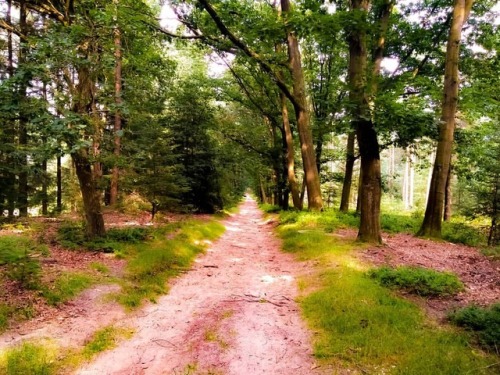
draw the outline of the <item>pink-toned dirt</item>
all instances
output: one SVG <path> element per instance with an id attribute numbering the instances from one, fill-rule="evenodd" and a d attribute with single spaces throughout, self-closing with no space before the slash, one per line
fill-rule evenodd
<path id="1" fill-rule="evenodd" d="M 198 258 L 193 269 L 174 282 L 168 295 L 161 298 L 157 304 L 149 305 L 137 314 L 121 321 L 124 326 L 134 329 L 135 333 L 131 339 L 121 342 L 117 348 L 101 354 L 94 361 L 75 372 L 82 375 L 109 374 L 137 375 L 176 374 L 232 374 L 236 375 L 281 374 L 316 374 L 324 370 L 315 364 L 312 355 L 310 336 L 301 319 L 295 299 L 297 295 L 296 277 L 306 270 L 306 265 L 294 262 L 290 255 L 280 253 L 280 242 L 272 235 L 272 225 L 264 220 L 253 199 L 246 198 L 239 212 L 225 221 L 226 232 L 217 242 L 208 248 L 206 255 Z"/>

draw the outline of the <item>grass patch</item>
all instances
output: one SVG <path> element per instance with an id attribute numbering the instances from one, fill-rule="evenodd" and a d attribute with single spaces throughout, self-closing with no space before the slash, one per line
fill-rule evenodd
<path id="1" fill-rule="evenodd" d="M 109 273 L 109 268 L 105 265 L 99 262 L 93 262 L 90 264 L 90 268 L 104 275 L 110 274 Z"/>
<path id="2" fill-rule="evenodd" d="M 191 220 L 182 223 L 174 236 L 171 235 L 171 228 L 163 228 L 152 233 L 152 240 L 145 243 L 126 245 L 122 248 L 122 256 L 128 259 L 127 273 L 122 286 L 122 291 L 118 296 L 118 301 L 126 307 L 133 308 L 140 306 L 143 300 L 155 301 L 157 296 L 166 293 L 167 289 L 166 284 L 169 278 L 177 275 L 183 270 L 189 268 L 195 256 L 204 250 L 208 241 L 215 240 L 224 232 L 224 226 L 216 221 L 206 222 Z"/>
<path id="3" fill-rule="evenodd" d="M 427 320 L 421 309 L 409 301 L 396 296 L 373 279 L 366 276 L 367 268 L 351 255 L 362 245 L 325 233 L 324 219 L 320 214 L 298 213 L 277 229 L 283 239 L 283 246 L 286 251 L 293 253 L 301 260 L 314 261 L 317 265 L 317 274 L 300 280 L 301 288 L 305 294 L 300 301 L 302 311 L 310 326 L 316 333 L 314 355 L 337 368 L 349 368 L 359 372 L 382 374 L 495 374 L 498 370 L 498 358 L 470 347 L 469 336 L 449 326 L 440 326 Z"/>
<path id="4" fill-rule="evenodd" d="M 382 267 L 369 272 L 370 277 L 377 280 L 382 285 L 388 287 L 402 289 L 408 292 L 422 296 L 448 296 L 456 294 L 464 289 L 463 283 L 459 280 L 457 276 L 451 273 L 445 272 L 440 272 L 429 269 L 418 267 L 399 267 L 394 269 L 387 267 Z"/>
<path id="5" fill-rule="evenodd" d="M 42 291 L 42 295 L 46 300 L 49 305 L 55 306 L 65 302 L 74 297 L 82 291 L 92 285 L 94 281 L 92 279 L 89 275 L 78 273 L 64 273 L 57 279 L 56 279 L 52 285 L 43 287 Z"/>
<path id="6" fill-rule="evenodd" d="M 477 228 L 471 225 L 461 222 L 455 222 L 443 222 L 442 227 L 442 238 L 449 242 L 455 243 L 459 243 L 474 247 L 486 244 L 486 238 L 484 234 Z"/>
<path id="7" fill-rule="evenodd" d="M 86 344 L 82 352 L 83 357 L 88 360 L 92 358 L 97 354 L 104 351 L 114 348 L 119 340 L 125 338 L 130 338 L 132 334 L 132 331 L 124 329 L 120 329 L 113 326 L 109 326 L 95 332 L 91 338 Z"/>
<path id="8" fill-rule="evenodd" d="M 0 304 L 0 333 L 4 331 L 8 328 L 8 322 L 13 312 L 13 309 L 9 306 L 5 304 L 1 303 Z"/>
<path id="9" fill-rule="evenodd" d="M 500 354 L 500 302 L 487 308 L 483 308 L 476 306 L 470 306 L 454 312 L 449 316 L 450 321 L 457 325 L 475 333 L 476 336 L 479 343 L 485 348 Z"/>
<path id="10" fill-rule="evenodd" d="M 56 354 L 52 347 L 46 343 L 32 343 L 26 342 L 18 346 L 8 350 L 0 355 L 0 374 L 11 375 L 51 375 L 56 373 Z"/>

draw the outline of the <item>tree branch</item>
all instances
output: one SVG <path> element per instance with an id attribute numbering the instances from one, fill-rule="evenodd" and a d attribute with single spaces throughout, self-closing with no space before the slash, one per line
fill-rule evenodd
<path id="1" fill-rule="evenodd" d="M 300 106 L 293 94 L 290 91 L 285 83 L 277 75 L 269 64 L 263 60 L 261 56 L 251 49 L 242 41 L 231 32 L 226 26 L 215 10 L 207 0 L 197 0 L 200 5 L 205 9 L 212 19 L 221 33 L 225 36 L 232 42 L 234 46 L 240 50 L 246 55 L 258 63 L 262 70 L 268 74 L 272 80 L 295 106 Z"/>

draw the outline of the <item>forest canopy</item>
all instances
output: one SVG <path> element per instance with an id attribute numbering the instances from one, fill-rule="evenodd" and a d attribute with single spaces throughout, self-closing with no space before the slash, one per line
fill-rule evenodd
<path id="1" fill-rule="evenodd" d="M 135 195 L 154 216 L 159 210 L 212 213 L 234 205 L 248 187 L 264 202 L 288 209 L 320 211 L 331 207 L 346 212 L 355 208 L 360 216 L 358 240 L 381 242 L 380 214 L 383 209 L 411 210 L 423 220 L 419 235 L 440 238 L 442 221 L 460 215 L 488 220 L 490 244 L 498 243 L 499 159 L 499 4 L 490 0 L 419 1 L 367 0 L 333 1 L 284 0 L 90 1 L 0 0 L 0 211 L 4 216 L 53 215 L 77 209 L 84 214 L 88 236 L 102 236 L 105 232 L 102 206 L 124 208 Z"/>

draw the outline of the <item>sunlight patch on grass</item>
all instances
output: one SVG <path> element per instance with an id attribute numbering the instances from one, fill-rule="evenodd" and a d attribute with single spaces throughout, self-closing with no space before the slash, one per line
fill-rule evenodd
<path id="1" fill-rule="evenodd" d="M 284 215 L 285 221 L 278 228 L 278 232 L 283 239 L 283 250 L 294 254 L 299 260 L 315 262 L 317 270 L 315 275 L 302 278 L 298 283 L 303 295 L 300 299 L 302 311 L 311 328 L 316 332 L 315 356 L 335 366 L 368 373 L 387 374 L 490 374 L 497 373 L 496 358 L 470 346 L 469 340 L 470 336 L 449 326 L 440 326 L 428 320 L 418 306 L 395 295 L 367 275 L 368 266 L 354 257 L 354 253 L 365 245 L 327 234 L 332 225 L 324 225 L 329 219 L 321 218 L 321 214 L 295 213 Z"/>
<path id="2" fill-rule="evenodd" d="M 51 375 L 56 373 L 57 367 L 56 363 L 57 355 L 57 350 L 51 342 L 45 341 L 43 342 L 25 342 L 15 347 L 9 349 L 0 354 L 0 374 L 9 375 Z"/>

